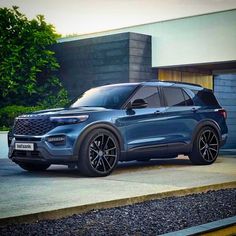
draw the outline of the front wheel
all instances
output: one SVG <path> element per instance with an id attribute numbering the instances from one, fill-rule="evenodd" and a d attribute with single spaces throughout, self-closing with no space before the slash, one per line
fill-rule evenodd
<path id="1" fill-rule="evenodd" d="M 196 137 L 193 144 L 193 149 L 189 156 L 190 159 L 193 164 L 203 165 L 212 164 L 217 158 L 219 151 L 219 140 L 218 136 L 216 132 L 213 128 L 209 127 L 205 127 L 200 130 L 200 131 Z"/>
<path id="2" fill-rule="evenodd" d="M 105 129 L 96 129 L 89 133 L 86 137 L 84 141 L 81 146 L 79 156 L 78 163 L 78 167 L 81 173 L 87 176 L 95 176 L 100 177 L 109 175 L 113 170 L 117 164 L 120 154 L 120 149 L 119 144 L 116 137 L 109 131 Z"/>
<path id="3" fill-rule="evenodd" d="M 29 171 L 43 171 L 49 168 L 50 166 L 50 164 L 39 164 L 23 163 L 18 163 L 19 166 L 23 169 Z"/>

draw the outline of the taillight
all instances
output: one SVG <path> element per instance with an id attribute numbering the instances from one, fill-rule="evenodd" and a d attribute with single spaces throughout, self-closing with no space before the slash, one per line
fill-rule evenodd
<path id="1" fill-rule="evenodd" d="M 227 116 L 227 113 L 225 109 L 220 109 L 219 108 L 218 113 L 224 117 L 226 120 Z"/>

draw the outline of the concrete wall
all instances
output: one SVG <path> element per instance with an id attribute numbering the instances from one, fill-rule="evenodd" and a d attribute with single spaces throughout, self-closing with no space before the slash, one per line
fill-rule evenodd
<path id="1" fill-rule="evenodd" d="M 160 67 L 178 65 L 193 64 L 214 62 L 229 61 L 236 60 L 236 10 L 230 10 L 232 11 L 227 11 L 179 19 L 142 25 L 114 30 L 99 33 L 77 36 L 81 39 L 124 32 L 133 32 L 150 35 L 152 36 L 152 67 Z M 66 38 L 59 40 L 61 42 L 69 40 L 75 40 L 76 38 Z"/>
<path id="2" fill-rule="evenodd" d="M 228 117 L 227 119 L 227 123 L 229 131 L 229 137 L 227 142 L 224 148 L 236 148 L 236 74 L 226 74 L 224 75 L 218 75 L 214 77 L 214 92 L 221 105 L 227 110 Z"/>
<path id="3" fill-rule="evenodd" d="M 79 94 L 92 87 L 106 84 L 149 80 L 152 78 L 151 57 L 151 36 L 132 33 L 122 33 L 120 34 L 106 36 L 61 43 L 54 45 L 53 49 L 56 53 L 56 56 L 61 67 L 60 69 L 59 76 L 64 86 L 69 92 L 70 97 L 78 96 Z"/>

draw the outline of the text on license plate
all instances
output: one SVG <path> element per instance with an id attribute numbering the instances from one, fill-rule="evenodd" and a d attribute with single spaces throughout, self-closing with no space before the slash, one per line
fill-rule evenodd
<path id="1" fill-rule="evenodd" d="M 34 144 L 32 143 L 15 143 L 15 149 L 18 150 L 33 151 L 34 149 Z"/>

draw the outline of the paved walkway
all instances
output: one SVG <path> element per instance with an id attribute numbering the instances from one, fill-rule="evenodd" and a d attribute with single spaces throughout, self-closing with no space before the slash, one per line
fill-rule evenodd
<path id="1" fill-rule="evenodd" d="M 218 158 L 215 164 L 208 166 L 192 166 L 187 158 L 181 158 L 170 160 L 154 160 L 147 163 L 140 163 L 136 162 L 121 164 L 110 176 L 102 178 L 86 178 L 79 175 L 76 170 L 70 170 L 62 166 L 57 166 L 51 167 L 48 171 L 39 173 L 31 173 L 21 170 L 18 166 L 6 159 L 0 159 L 0 220 L 5 218 L 42 212 L 71 207 L 84 206 L 85 208 L 90 204 L 95 204 L 122 199 L 131 199 L 134 197 L 141 197 L 145 195 L 163 193 L 178 190 L 182 190 L 216 184 L 224 184 L 229 182 L 236 181 L 236 157 L 232 158 L 222 157 Z"/>

